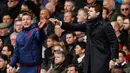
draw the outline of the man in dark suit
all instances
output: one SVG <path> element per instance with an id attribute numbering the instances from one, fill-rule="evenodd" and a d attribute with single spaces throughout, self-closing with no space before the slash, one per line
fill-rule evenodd
<path id="1" fill-rule="evenodd" d="M 115 61 L 116 58 L 117 60 L 118 54 L 118 43 L 117 38 L 111 25 L 109 21 L 103 21 L 102 17 L 101 19 L 101 14 L 99 8 L 96 6 L 91 6 L 88 13 L 88 19 L 86 23 L 82 24 L 74 24 L 62 22 L 57 21 L 59 20 L 49 19 L 53 22 L 54 24 L 54 22 L 58 24 L 59 22 L 61 26 L 61 27 L 66 30 L 76 31 L 80 31 L 88 33 L 87 34 L 87 41 L 86 46 L 87 44 L 85 55 L 84 69 L 84 73 L 109 73 L 109 61 L 112 60 L 110 61 Z"/>

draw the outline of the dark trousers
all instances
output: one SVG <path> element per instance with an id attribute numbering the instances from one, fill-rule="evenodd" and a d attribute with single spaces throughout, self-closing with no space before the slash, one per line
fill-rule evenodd
<path id="1" fill-rule="evenodd" d="M 39 67 L 41 66 L 36 66 L 38 65 L 34 66 L 20 66 L 20 73 L 40 73 L 41 68 Z"/>

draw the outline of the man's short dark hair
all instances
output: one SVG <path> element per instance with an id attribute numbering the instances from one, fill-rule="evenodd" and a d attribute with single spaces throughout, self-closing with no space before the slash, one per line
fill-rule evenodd
<path id="1" fill-rule="evenodd" d="M 32 14 L 28 13 L 30 12 L 24 12 L 23 14 L 22 12 L 22 17 L 26 15 L 31 17 L 32 20 L 33 18 Z"/>
<path id="2" fill-rule="evenodd" d="M 95 4 L 93 5 L 91 5 L 90 8 L 94 8 L 96 12 L 101 12 L 101 8 Z"/>
<path id="3" fill-rule="evenodd" d="M 58 41 L 58 37 L 54 34 L 50 34 L 52 35 L 47 36 L 47 39 L 50 39 Z"/>
<path id="4" fill-rule="evenodd" d="M 76 46 L 77 45 L 78 45 L 83 49 L 87 48 L 86 47 L 86 43 L 84 42 L 77 42 Z"/>
<path id="5" fill-rule="evenodd" d="M 5 13 L 2 17 L 3 18 L 5 16 L 9 16 L 12 20 L 12 16 L 8 13 Z"/>
<path id="6" fill-rule="evenodd" d="M 77 65 L 73 64 L 70 64 L 70 66 L 69 64 L 67 68 L 74 67 L 76 72 L 77 70 L 78 72 L 78 68 Z"/>
<path id="7" fill-rule="evenodd" d="M 123 51 L 119 51 L 119 53 L 122 53 L 124 57 L 126 57 L 126 53 Z"/>
<path id="8" fill-rule="evenodd" d="M 77 35 L 73 32 L 69 32 L 65 35 L 72 34 L 72 36 L 76 36 Z"/>

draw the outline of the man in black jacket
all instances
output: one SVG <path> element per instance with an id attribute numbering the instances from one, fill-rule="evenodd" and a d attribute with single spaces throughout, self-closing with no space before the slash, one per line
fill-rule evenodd
<path id="1" fill-rule="evenodd" d="M 100 11 L 98 7 L 96 6 L 91 6 L 88 13 L 88 19 L 86 23 L 82 24 L 74 24 L 62 22 L 57 21 L 59 20 L 49 19 L 53 22 L 57 22 L 57 24 L 60 23 L 61 27 L 64 29 L 74 31 L 79 31 L 86 32 L 87 34 L 87 41 L 86 46 L 87 44 L 85 55 L 84 69 L 84 73 L 109 73 L 109 63 L 110 59 L 112 61 L 116 59 L 117 59 L 118 55 L 118 43 L 117 38 L 111 25 L 109 21 L 104 21 L 102 20 Z"/>

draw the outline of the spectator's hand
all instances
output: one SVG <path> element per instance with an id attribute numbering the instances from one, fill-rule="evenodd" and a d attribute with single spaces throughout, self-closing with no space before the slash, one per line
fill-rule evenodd
<path id="1" fill-rule="evenodd" d="M 46 73 L 50 73 L 52 69 L 50 67 Z"/>
<path id="2" fill-rule="evenodd" d="M 56 25 L 60 25 L 60 21 L 59 20 L 54 18 L 50 18 L 49 21 L 53 22 L 52 23 Z"/>
<path id="3" fill-rule="evenodd" d="M 18 72 L 20 68 L 21 67 L 17 67 L 15 71 Z"/>
<path id="4" fill-rule="evenodd" d="M 13 68 L 9 65 L 7 65 L 7 73 L 12 73 Z"/>
<path id="5" fill-rule="evenodd" d="M 10 67 L 12 66 L 7 65 L 7 73 L 16 73 L 17 71 L 15 67 Z"/>
<path id="6" fill-rule="evenodd" d="M 110 60 L 109 65 L 109 69 L 111 69 L 115 66 L 115 62 L 112 60 Z"/>
<path id="7" fill-rule="evenodd" d="M 44 28 L 47 24 L 47 19 L 44 19 L 38 23 L 39 27 L 40 28 Z"/>

